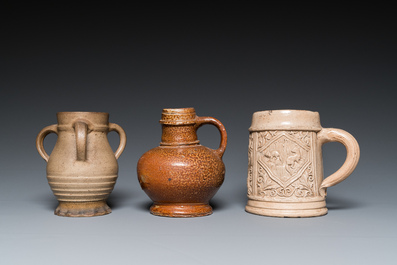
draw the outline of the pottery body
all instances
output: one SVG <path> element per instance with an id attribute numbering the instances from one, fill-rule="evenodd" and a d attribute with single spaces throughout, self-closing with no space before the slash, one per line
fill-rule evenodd
<path id="1" fill-rule="evenodd" d="M 213 197 L 224 181 L 225 169 L 222 157 L 226 147 L 227 136 L 224 126 L 216 119 L 209 117 L 197 117 L 193 108 L 186 108 L 182 109 L 164 109 L 160 122 L 163 128 L 161 145 L 147 152 L 139 159 L 137 168 L 138 178 L 142 188 L 154 203 L 150 209 L 151 213 L 158 216 L 177 217 L 192 217 L 209 215 L 213 211 L 208 201 Z M 215 150 L 200 145 L 196 131 L 202 125 L 208 123 L 217 126 L 221 134 L 221 143 L 219 149 Z"/>
<path id="2" fill-rule="evenodd" d="M 358 144 L 351 134 L 339 129 L 321 127 L 319 114 L 315 112 L 298 110 L 279 110 L 275 111 L 263 111 L 254 113 L 250 129 L 248 158 L 249 162 L 248 169 L 248 178 L 247 182 L 249 199 L 246 208 L 247 212 L 261 215 L 281 217 L 309 217 L 325 215 L 327 211 L 325 200 L 327 188 L 344 180 L 352 173 L 358 163 L 360 152 Z M 322 147 L 323 143 L 335 141 L 344 144 L 347 150 L 346 160 L 340 169 L 330 176 L 324 179 L 323 174 Z"/>
<path id="3" fill-rule="evenodd" d="M 52 125 L 45 128 L 41 131 L 37 137 L 36 143 L 39 153 L 47 162 L 47 178 L 52 191 L 59 201 L 59 205 L 55 211 L 55 215 L 76 217 L 83 216 L 94 216 L 107 214 L 112 211 L 106 203 L 107 198 L 113 189 L 118 175 L 118 164 L 116 159 L 120 156 L 124 149 L 126 144 L 126 136 L 124 130 L 116 124 L 108 122 L 109 115 L 107 113 L 87 112 L 61 112 L 57 114 L 58 124 Z M 43 147 L 43 139 L 50 133 L 56 133 L 58 136 L 55 146 L 50 156 L 48 156 Z M 107 138 L 108 131 L 116 131 L 120 136 L 120 145 L 114 154 L 111 148 Z"/>

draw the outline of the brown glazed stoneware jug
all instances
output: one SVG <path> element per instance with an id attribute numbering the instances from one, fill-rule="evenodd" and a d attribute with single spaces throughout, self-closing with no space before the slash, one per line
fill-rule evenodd
<path id="1" fill-rule="evenodd" d="M 150 209 L 151 213 L 158 216 L 173 217 L 194 217 L 210 215 L 212 211 L 209 201 L 213 197 L 224 181 L 225 169 L 222 159 L 227 143 L 227 134 L 225 128 L 219 120 L 211 117 L 197 117 L 194 108 L 177 108 L 175 109 L 163 109 L 161 122 L 162 126 L 162 134 L 160 146 L 146 152 L 140 159 L 137 166 L 138 179 L 142 188 L 154 202 Z M 204 124 L 213 124 L 220 130 L 221 140 L 219 148 L 215 150 L 200 145 L 197 136 L 197 129 Z"/>
<path id="2" fill-rule="evenodd" d="M 47 162 L 47 179 L 52 190 L 59 202 L 59 206 L 55 209 L 55 214 L 60 216 L 77 217 L 86 217 L 104 215 L 112 212 L 105 201 L 113 189 L 118 175 L 118 164 L 116 159 L 120 156 L 124 149 L 126 144 L 126 136 L 124 131 L 119 125 L 108 122 L 109 117 L 109 113 L 93 112 L 58 112 L 57 117 L 58 123 L 44 128 L 38 135 L 36 139 L 36 146 L 39 153 Z M 55 146 L 50 156 L 45 152 L 43 144 L 44 138 L 51 133 L 56 133 L 58 136 Z M 118 148 L 114 154 L 108 142 L 107 135 L 109 131 L 116 131 L 120 137 L 120 143 Z"/>

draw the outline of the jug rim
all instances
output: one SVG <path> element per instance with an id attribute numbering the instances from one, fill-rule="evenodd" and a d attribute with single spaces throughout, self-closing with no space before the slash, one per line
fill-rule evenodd
<path id="1" fill-rule="evenodd" d="M 196 117 L 197 119 L 196 113 L 194 108 L 190 107 L 191 108 L 165 108 L 162 110 L 162 114 L 161 119 L 159 122 L 164 125 L 191 125 L 196 123 Z"/>
<path id="2" fill-rule="evenodd" d="M 167 114 L 184 114 L 195 113 L 195 109 L 192 107 L 187 107 L 183 108 L 163 108 L 162 113 Z"/>

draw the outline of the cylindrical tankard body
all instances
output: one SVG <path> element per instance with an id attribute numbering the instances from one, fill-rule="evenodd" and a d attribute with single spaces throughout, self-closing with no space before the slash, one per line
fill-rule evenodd
<path id="1" fill-rule="evenodd" d="M 322 128 L 318 112 L 299 110 L 279 110 L 275 111 L 260 111 L 253 114 L 252 124 L 250 128 L 248 158 L 249 162 L 248 169 L 248 178 L 247 182 L 249 199 L 245 210 L 251 213 L 268 216 L 285 217 L 308 217 L 325 215 L 327 211 L 325 200 L 327 188 L 341 182 L 351 174 L 358 163 L 360 150 L 358 144 L 352 135 L 343 130 L 330 128 Z M 346 161 L 340 169 L 325 180 L 323 176 L 322 144 L 332 141 L 342 142 L 347 150 Z"/>

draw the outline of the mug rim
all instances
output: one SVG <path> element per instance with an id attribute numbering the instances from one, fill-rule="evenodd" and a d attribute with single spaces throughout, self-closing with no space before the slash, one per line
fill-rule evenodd
<path id="1" fill-rule="evenodd" d="M 297 109 L 278 109 L 274 110 L 268 110 L 258 111 L 254 112 L 254 114 L 259 113 L 271 113 L 275 112 L 277 115 L 277 113 L 281 113 L 286 114 L 294 112 L 311 113 L 318 113 L 318 111 L 305 110 Z"/>
<path id="2" fill-rule="evenodd" d="M 315 131 L 319 131 L 322 129 L 320 121 L 320 117 L 319 113 L 315 111 L 286 109 L 279 110 L 274 110 L 258 111 L 253 114 L 251 127 L 249 129 L 250 132 L 254 131 L 277 130 L 296 130 Z"/>

